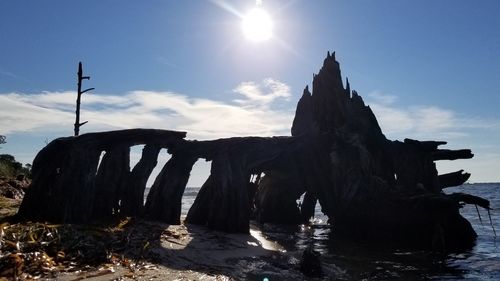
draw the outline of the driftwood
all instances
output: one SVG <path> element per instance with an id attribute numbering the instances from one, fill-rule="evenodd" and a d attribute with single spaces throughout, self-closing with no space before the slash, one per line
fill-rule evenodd
<path id="1" fill-rule="evenodd" d="M 93 206 L 93 218 L 104 218 L 118 213 L 120 208 L 119 203 L 124 193 L 124 187 L 129 176 L 130 166 L 130 148 L 127 146 L 119 146 L 106 152 L 103 157 L 98 169 L 95 179 L 95 196 Z"/>
<path id="2" fill-rule="evenodd" d="M 143 149 L 141 158 L 131 171 L 129 176 L 124 183 L 123 196 L 121 203 L 121 214 L 128 216 L 135 216 L 143 214 L 144 210 L 144 195 L 148 178 L 157 164 L 158 155 L 161 149 L 159 146 L 151 145 L 145 145 Z"/>
<path id="3" fill-rule="evenodd" d="M 301 145 L 299 141 L 288 137 L 272 138 L 265 138 L 249 137 L 247 138 L 233 138 L 195 143 L 197 148 L 193 149 L 206 159 L 212 161 L 211 174 L 202 187 L 186 218 L 185 222 L 206 225 L 211 228 L 231 232 L 249 232 L 250 211 L 252 207 L 249 198 L 249 183 L 252 174 L 258 174 L 272 167 L 277 166 L 281 157 L 289 151 L 299 149 Z"/>
<path id="4" fill-rule="evenodd" d="M 190 172 L 197 159 L 188 153 L 175 153 L 165 165 L 156 179 L 149 193 L 145 207 L 147 216 L 151 218 L 160 220 L 172 224 L 180 224 L 181 204 L 182 196 L 189 178 Z"/>
<path id="5" fill-rule="evenodd" d="M 456 249 L 472 246 L 476 235 L 469 222 L 460 215 L 459 210 L 463 204 L 474 204 L 489 209 L 489 200 L 465 194 L 443 194 L 442 189 L 464 183 L 471 175 L 462 171 L 439 175 L 434 161 L 472 158 L 471 150 L 450 150 L 438 148 L 447 143 L 442 141 L 422 141 L 407 139 L 401 142 L 388 140 L 382 132 L 374 114 L 355 91 L 351 91 L 348 80 L 345 89 L 341 78 L 339 63 L 329 53 L 319 73 L 314 76 L 312 94 L 307 86 L 299 102 L 291 130 L 293 136 L 267 138 L 255 137 L 231 138 L 206 141 L 184 141 L 185 133 L 164 130 L 136 129 L 87 134 L 54 140 L 39 152 L 33 164 L 33 182 L 22 203 L 18 215 L 22 219 L 62 222 L 87 222 L 91 219 L 117 215 L 137 216 L 141 215 L 173 224 L 180 223 L 181 200 L 193 165 L 199 158 L 212 162 L 210 175 L 203 185 L 188 213 L 185 221 L 223 231 L 248 233 L 250 217 L 262 222 L 293 224 L 306 223 L 314 215 L 315 205 L 319 202 L 322 212 L 327 215 L 335 233 L 353 238 L 384 240 L 404 243 L 421 248 Z M 157 162 L 158 152 L 165 147 L 172 156 L 155 180 L 145 204 L 143 199 L 146 182 Z M 132 145 L 145 145 L 141 160 L 130 172 L 128 151 Z M 99 157 L 103 151 L 104 156 L 98 169 Z M 302 202 L 296 203 L 303 196 Z"/>
<path id="6" fill-rule="evenodd" d="M 85 80 L 89 80 L 91 76 L 83 76 L 82 62 L 79 62 L 78 70 L 77 75 L 77 96 L 76 105 L 75 116 L 74 131 L 74 135 L 77 136 L 79 135 L 79 130 L 81 126 L 85 125 L 88 121 L 82 122 L 80 122 L 80 112 L 81 96 L 82 94 L 90 91 L 96 89 L 94 88 L 90 88 L 83 90 L 82 89 L 82 81 Z"/>
<path id="7" fill-rule="evenodd" d="M 94 211 L 100 215 L 112 215 L 116 208 L 116 198 L 96 202 L 96 197 L 104 191 L 96 189 L 96 182 L 97 168 L 101 152 L 110 151 L 118 147 L 129 147 L 134 145 L 147 144 L 163 147 L 168 147 L 185 137 L 185 133 L 181 132 L 147 129 L 134 129 L 128 130 L 85 134 L 80 136 L 60 138 L 53 141 L 41 150 L 34 159 L 32 172 L 33 182 L 25 196 L 18 212 L 19 217 L 34 220 L 44 220 L 56 222 L 88 222 L 93 216 Z M 99 186 L 110 186 L 116 183 L 108 182 L 114 177 L 110 176 L 103 176 Z M 115 167 L 121 170 L 122 163 L 116 163 Z M 104 159 L 103 167 L 108 165 Z M 119 171 L 120 174 L 126 174 L 125 171 Z M 116 187 L 112 187 L 113 191 L 116 191 Z M 115 159 L 118 157 L 109 157 Z M 98 204 L 106 204 L 102 206 Z"/>
<path id="8" fill-rule="evenodd" d="M 471 175 L 470 173 L 466 173 L 462 170 L 459 171 L 445 174 L 439 175 L 439 183 L 441 184 L 441 188 L 443 189 L 449 187 L 457 186 L 461 185 L 467 181 L 470 177 Z"/>
<path id="9" fill-rule="evenodd" d="M 407 139 L 403 142 L 386 140 L 373 113 L 356 92 L 350 90 L 349 82 L 343 87 L 339 65 L 334 56 L 329 54 L 325 60 L 323 67 L 313 81 L 313 94 L 306 88 L 302 97 L 298 104 L 292 130 L 293 135 L 315 139 L 329 137 L 315 156 L 328 155 L 329 159 L 318 165 L 322 168 L 329 167 L 324 176 L 305 177 L 314 179 L 321 178 L 329 182 L 321 184 L 316 183 L 305 188 L 316 193 L 323 211 L 333 222 L 336 233 L 364 239 L 380 239 L 401 242 L 410 242 L 413 246 L 457 248 L 471 246 L 476 236 L 470 224 L 458 213 L 462 203 L 473 203 L 489 209 L 489 201 L 473 200 L 468 196 L 454 194 L 446 195 L 442 192 L 442 188 L 459 185 L 465 182 L 470 175 L 461 171 L 452 174 L 438 175 L 434 161 L 441 160 L 467 159 L 473 157 L 471 150 L 449 150 L 437 148 L 447 142 L 433 141 L 420 141 Z M 319 163 L 310 159 L 302 159 L 308 163 Z"/>

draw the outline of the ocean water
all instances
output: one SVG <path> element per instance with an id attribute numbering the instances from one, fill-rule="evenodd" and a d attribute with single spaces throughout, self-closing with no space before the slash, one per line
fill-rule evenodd
<path id="1" fill-rule="evenodd" d="M 316 208 L 316 215 L 311 226 L 286 227 L 282 226 L 266 225 L 261 226 L 262 232 L 264 236 L 279 243 L 289 252 L 299 252 L 310 246 L 321 253 L 321 259 L 324 267 L 328 267 L 339 274 L 338 278 L 348 280 L 500 280 L 500 238 L 495 237 L 494 228 L 500 236 L 500 183 L 489 183 L 485 184 L 468 184 L 457 187 L 445 189 L 445 193 L 463 192 L 479 196 L 490 200 L 491 208 L 491 224 L 487 211 L 479 207 L 480 219 L 476 208 L 472 205 L 467 205 L 461 209 L 462 215 L 470 221 L 478 235 L 475 247 L 469 251 L 457 254 L 450 254 L 445 256 L 425 251 L 408 251 L 341 240 L 331 235 L 330 226 L 326 224 L 326 217 L 322 214 L 318 204 Z M 182 203 L 182 215 L 186 215 L 200 188 L 186 188 Z"/>

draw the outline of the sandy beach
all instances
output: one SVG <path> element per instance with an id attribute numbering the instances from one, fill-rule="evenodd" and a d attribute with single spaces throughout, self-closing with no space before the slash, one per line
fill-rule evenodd
<path id="1" fill-rule="evenodd" d="M 34 260 L 28 258 L 27 251 L 22 251 L 25 258 L 18 272 L 19 279 L 66 280 L 210 280 L 303 280 L 307 279 L 299 270 L 301 253 L 287 251 L 279 244 L 266 238 L 256 225 L 252 225 L 250 234 L 230 234 L 210 230 L 202 226 L 186 225 L 168 225 L 157 222 L 138 220 L 124 220 L 113 226 L 103 227 L 75 226 L 79 234 L 74 238 L 80 245 L 72 250 L 83 255 L 72 263 L 70 256 L 62 258 L 46 256 L 46 260 L 35 265 Z M 326 275 L 331 277 L 339 275 L 331 265 L 324 268 Z M 14 279 L 12 272 L 3 268 L 3 277 Z M 58 226 L 60 235 L 64 240 L 63 229 L 68 226 Z M 3 224 L 2 227 L 7 229 L 21 226 Z M 70 244 L 75 242 L 66 243 L 62 240 L 61 244 Z M 102 259 L 99 251 L 104 251 Z"/>
<path id="2" fill-rule="evenodd" d="M 133 269 L 125 264 L 105 264 L 98 268 L 84 272 L 62 273 L 56 277 L 61 280 L 77 280 L 81 279 L 98 280 L 119 280 L 129 278 L 139 280 L 262 280 L 267 277 L 269 280 L 302 279 L 302 274 L 293 268 L 298 265 L 298 259 L 289 255 L 277 244 L 264 238 L 258 230 L 252 230 L 251 235 L 237 234 L 228 234 L 209 230 L 203 227 L 186 225 L 171 226 L 152 222 L 139 222 L 131 232 L 130 243 L 142 243 L 144 234 L 139 232 L 143 229 L 147 229 L 146 235 L 150 238 L 157 236 L 158 240 L 148 240 L 143 248 L 150 260 L 142 262 L 138 269 Z M 282 263 L 288 259 L 291 270 L 287 265 Z"/>
<path id="3" fill-rule="evenodd" d="M 268 237 L 271 225 L 260 225 L 252 221 L 249 234 L 234 234 L 211 230 L 203 226 L 184 224 L 184 214 L 180 225 L 169 225 L 164 223 L 137 218 L 122 217 L 90 224 L 58 224 L 38 222 L 17 222 L 14 218 L 21 202 L 20 198 L 13 199 L 0 196 L 0 280 L 166 280 L 302 280 L 307 279 L 299 269 L 303 251 L 288 245 L 281 245 L 279 241 L 287 243 L 281 239 Z M 323 263 L 325 279 L 342 276 L 341 271 L 331 264 Z"/>

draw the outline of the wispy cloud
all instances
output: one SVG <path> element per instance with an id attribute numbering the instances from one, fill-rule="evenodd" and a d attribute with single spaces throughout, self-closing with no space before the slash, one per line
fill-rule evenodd
<path id="1" fill-rule="evenodd" d="M 387 104 L 392 104 L 397 101 L 397 96 L 392 95 L 384 94 L 379 91 L 375 91 L 368 94 L 368 97 L 378 103 Z"/>
<path id="2" fill-rule="evenodd" d="M 0 69 L 0 76 L 5 76 L 10 78 L 14 78 L 17 79 L 18 77 L 18 76 L 10 72 L 6 71 L 1 68 Z"/>
<path id="3" fill-rule="evenodd" d="M 407 137 L 421 139 L 452 139 L 466 136 L 473 129 L 496 129 L 500 128 L 500 120 L 490 120 L 479 117 L 463 116 L 451 110 L 435 106 L 424 106 L 426 105 L 402 107 L 396 104 L 398 98 L 392 95 L 388 95 L 378 92 L 374 92 L 368 95 L 367 104 L 369 104 L 376 116 L 383 131 L 389 138 L 400 139 Z"/>
<path id="4" fill-rule="evenodd" d="M 238 103 L 244 106 L 253 107 L 267 107 L 279 98 L 289 99 L 291 95 L 289 86 L 281 82 L 271 78 L 266 78 L 261 83 L 251 82 L 244 82 L 238 85 L 233 91 L 238 94 L 244 96 L 244 99 L 235 99 L 234 102 Z"/>
<path id="5" fill-rule="evenodd" d="M 385 135 L 390 139 L 412 138 L 422 140 L 440 140 L 449 141 L 447 148 L 457 149 L 462 148 L 471 148 L 475 156 L 472 160 L 450 161 L 436 161 L 437 167 L 440 174 L 457 171 L 463 169 L 472 174 L 470 182 L 499 181 L 497 164 L 500 160 L 500 151 L 497 144 L 500 136 L 500 120 L 478 116 L 463 115 L 452 110 L 439 107 L 434 105 L 402 106 L 397 103 L 398 97 L 391 95 L 386 95 L 380 92 L 375 92 L 368 95 L 366 101 L 374 112 Z"/>
<path id="6" fill-rule="evenodd" d="M 27 98 L 29 101 L 29 95 L 16 94 L 10 93 L 12 94 L 0 94 L 0 133 L 4 135 L 15 132 L 27 132 L 45 127 L 57 127 L 65 124 L 74 116 L 66 111 L 59 110 L 55 108 L 48 108 L 44 106 L 33 105 L 32 103 L 26 102 Z"/>
<path id="7" fill-rule="evenodd" d="M 0 80 L 4 80 L 2 79 L 5 77 L 9 79 L 20 80 L 20 81 L 29 82 L 27 83 L 31 82 L 29 80 L 14 73 L 10 71 L 5 69 L 0 66 Z"/>
<path id="8" fill-rule="evenodd" d="M 90 121 L 82 129 L 82 133 L 86 132 L 130 128 L 154 128 L 187 131 L 190 139 L 211 139 L 223 137 L 256 135 L 261 136 L 288 135 L 294 115 L 295 102 L 281 107 L 282 102 L 290 98 L 290 89 L 286 84 L 274 79 L 266 79 L 259 82 L 244 82 L 235 87 L 233 101 L 223 101 L 195 98 L 172 92 L 142 91 L 131 91 L 122 95 L 84 94 L 82 101 L 82 121 Z M 465 169 L 473 174 L 472 181 L 498 180 L 494 168 L 500 154 L 497 144 L 500 121 L 479 116 L 464 116 L 451 110 L 435 106 L 399 106 L 397 97 L 378 93 L 367 95 L 366 100 L 374 112 L 386 136 L 391 139 L 401 139 L 408 137 L 423 140 L 448 140 L 473 149 L 476 156 L 473 161 L 444 163 L 440 164 L 445 172 L 460 169 Z M 0 93 L 0 134 L 5 135 L 13 134 L 27 136 L 31 134 L 62 136 L 72 134 L 73 128 L 76 93 L 71 91 L 64 92 L 42 92 L 38 94 L 10 93 Z M 22 151 L 15 152 L 17 157 L 25 153 L 22 160 L 27 163 L 31 161 L 36 152 L 23 147 Z"/>
<path id="9" fill-rule="evenodd" d="M 293 111 L 281 110 L 271 110 L 270 105 L 279 97 L 287 98 L 290 96 L 289 87 L 282 82 L 272 79 L 266 79 L 260 83 L 248 82 L 240 84 L 235 91 L 246 98 L 233 102 L 227 102 L 205 99 L 193 98 L 173 92 L 134 91 L 119 95 L 85 94 L 82 99 L 81 121 L 90 121 L 81 131 L 89 131 L 143 127 L 187 131 L 189 138 L 205 139 L 221 137 L 257 135 L 263 136 L 280 135 L 288 135 L 293 117 Z M 49 131 L 54 133 L 71 131 L 74 120 L 75 92 L 44 92 L 37 94 L 10 93 L 0 94 L 0 134 L 40 131 Z"/>

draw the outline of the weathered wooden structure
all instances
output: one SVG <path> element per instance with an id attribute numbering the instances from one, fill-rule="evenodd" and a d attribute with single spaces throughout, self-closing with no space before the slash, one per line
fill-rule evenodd
<path id="1" fill-rule="evenodd" d="M 82 94 L 90 91 L 96 89 L 94 88 L 90 88 L 83 90 L 82 89 L 82 81 L 85 80 L 89 80 L 91 76 L 83 76 L 83 71 L 82 64 L 80 61 L 79 63 L 77 75 L 77 96 L 76 105 L 75 116 L 74 131 L 74 135 L 77 136 L 79 135 L 79 130 L 81 126 L 85 125 L 88 121 L 82 122 L 80 122 L 80 114 L 81 96 Z"/>
<path id="2" fill-rule="evenodd" d="M 185 133 L 164 130 L 136 129 L 86 134 L 54 140 L 39 152 L 33 164 L 33 182 L 23 201 L 18 214 L 19 218 L 60 222 L 87 222 L 93 219 L 118 215 L 143 216 L 173 224 L 180 223 L 181 199 L 194 163 L 199 159 L 212 160 L 210 175 L 202 187 L 186 218 L 186 222 L 230 232 L 248 232 L 251 215 L 261 222 L 297 224 L 307 222 L 314 212 L 317 200 L 337 233 L 359 238 L 407 242 L 417 247 L 456 249 L 471 246 L 476 235 L 469 222 L 460 215 L 459 209 L 464 202 L 490 208 L 487 200 L 467 194 L 443 194 L 442 189 L 464 183 L 470 175 L 461 171 L 442 175 L 438 174 L 434 161 L 472 158 L 472 151 L 439 149 L 445 142 L 409 140 L 391 141 L 384 136 L 372 111 L 355 91 L 351 92 L 349 82 L 344 89 L 338 62 L 329 53 L 318 75 L 314 77 L 312 95 L 307 87 L 297 106 L 291 137 L 255 137 L 231 138 L 208 141 L 185 140 Z M 143 199 L 146 182 L 156 164 L 158 154 L 164 147 L 172 156 L 157 177 L 144 205 Z M 130 146 L 144 144 L 142 157 L 138 164 L 130 171 L 129 154 Z M 252 175 L 258 175 L 258 181 L 251 182 Z M 303 196 L 300 206 L 295 202 Z M 104 155 L 99 165 L 100 154 L 104 151 Z"/>

